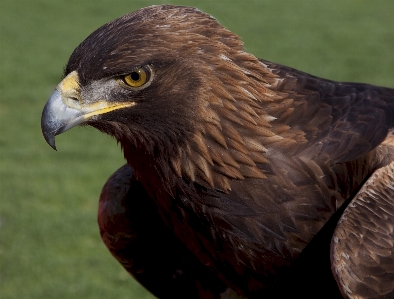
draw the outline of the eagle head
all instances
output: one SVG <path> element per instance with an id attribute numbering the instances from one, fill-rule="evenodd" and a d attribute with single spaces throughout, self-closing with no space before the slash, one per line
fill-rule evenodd
<path id="1" fill-rule="evenodd" d="M 155 167 L 200 184 L 217 188 L 226 192 L 230 189 L 229 180 L 250 177 L 263 178 L 264 174 L 256 167 L 256 163 L 264 163 L 264 147 L 253 139 L 256 133 L 270 136 L 269 121 L 273 119 L 261 107 L 262 102 L 272 99 L 277 95 L 266 87 L 275 81 L 275 76 L 254 56 L 245 52 L 240 38 L 223 27 L 212 17 L 195 8 L 166 5 L 144 8 L 126 15 L 102 26 L 85 39 L 73 52 L 65 69 L 64 77 L 46 104 L 42 116 L 42 131 L 47 142 L 55 149 L 55 136 L 79 124 L 89 125 L 116 138 L 121 144 L 128 162 L 135 168 L 138 176 L 138 164 L 145 160 L 156 161 L 159 165 Z M 261 126 L 265 126 L 267 130 L 261 130 Z"/>

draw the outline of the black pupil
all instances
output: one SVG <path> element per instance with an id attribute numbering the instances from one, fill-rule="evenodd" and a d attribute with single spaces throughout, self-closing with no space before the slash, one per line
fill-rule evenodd
<path id="1" fill-rule="evenodd" d="M 132 72 L 130 75 L 131 79 L 135 81 L 138 81 L 140 78 L 140 76 L 138 72 Z"/>

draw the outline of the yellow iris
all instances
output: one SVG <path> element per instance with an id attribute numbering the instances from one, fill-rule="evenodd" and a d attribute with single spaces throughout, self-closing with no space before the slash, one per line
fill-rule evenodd
<path id="1" fill-rule="evenodd" d="M 148 75 L 145 69 L 141 68 L 139 68 L 133 71 L 129 74 L 123 77 L 123 80 L 128 86 L 133 87 L 139 87 L 145 84 L 148 80 Z"/>

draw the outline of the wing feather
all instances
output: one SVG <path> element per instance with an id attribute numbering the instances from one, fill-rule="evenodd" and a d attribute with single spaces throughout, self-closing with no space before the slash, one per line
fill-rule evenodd
<path id="1" fill-rule="evenodd" d="M 332 270 L 343 295 L 347 298 L 394 298 L 394 193 L 394 161 L 390 164 L 377 170 L 367 181 L 346 209 L 339 222 L 332 239 L 331 250 Z"/>

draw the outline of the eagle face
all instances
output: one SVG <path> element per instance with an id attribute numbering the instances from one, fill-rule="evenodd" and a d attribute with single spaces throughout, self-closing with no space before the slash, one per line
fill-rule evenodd
<path id="1" fill-rule="evenodd" d="M 188 66 L 186 61 L 179 59 L 163 59 L 159 59 L 140 62 L 130 62 L 129 65 L 125 64 L 123 69 L 101 79 L 91 81 L 84 85 L 80 84 L 80 96 L 85 104 L 99 106 L 101 102 L 105 108 L 98 114 L 88 118 L 85 123 L 117 138 L 122 143 L 126 141 L 135 145 L 147 139 L 154 144 L 160 140 L 172 143 L 180 143 L 179 139 L 192 130 L 191 121 L 197 117 L 193 111 L 185 108 L 199 105 L 196 100 L 201 89 L 201 84 L 196 70 Z M 167 135 L 175 139 L 167 140 Z"/>
<path id="2" fill-rule="evenodd" d="M 119 139 L 126 138 L 126 136 L 119 136 L 119 126 L 127 126 L 132 132 L 130 138 L 137 138 L 139 133 L 158 137 L 163 138 L 167 135 L 179 135 L 192 130 L 189 123 L 199 117 L 196 113 L 197 102 L 204 93 L 204 77 L 209 77 L 209 67 L 200 59 L 194 59 L 199 55 L 194 34 L 182 34 L 185 26 L 181 20 L 189 16 L 179 8 L 171 8 L 176 15 L 170 23 L 166 22 L 166 16 L 159 7 L 151 7 L 137 13 L 132 13 L 103 26 L 91 34 L 72 54 L 65 70 L 65 78 L 58 86 L 53 96 L 53 102 L 59 104 L 63 103 L 69 116 L 59 116 L 59 127 L 44 129 L 44 136 L 54 146 L 53 136 L 81 123 L 86 123 L 114 136 Z M 178 49 L 172 46 L 175 42 L 179 43 L 181 38 L 185 49 Z M 184 8 L 188 13 L 203 14 L 197 10 Z M 212 23 L 214 19 L 208 18 Z"/>

